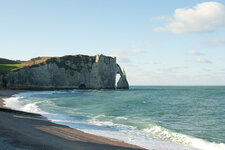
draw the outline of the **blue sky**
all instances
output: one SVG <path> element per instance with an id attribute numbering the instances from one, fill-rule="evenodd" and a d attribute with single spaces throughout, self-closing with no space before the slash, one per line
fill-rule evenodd
<path id="1" fill-rule="evenodd" d="M 10 1 L 0 0 L 0 57 L 12 59 L 18 59 L 27 60 L 34 57 L 43 56 L 58 56 L 80 54 L 94 55 L 100 54 L 116 56 L 120 65 L 124 67 L 129 81 L 131 85 L 225 85 L 225 0 L 212 1 L 198 0 L 172 0 L 168 1 L 162 0 L 64 0 L 12 0 Z"/>

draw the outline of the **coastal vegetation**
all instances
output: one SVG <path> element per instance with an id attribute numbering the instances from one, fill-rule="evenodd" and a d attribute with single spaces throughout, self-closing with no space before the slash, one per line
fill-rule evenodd
<path id="1" fill-rule="evenodd" d="M 13 70 L 21 67 L 21 63 L 24 61 L 16 60 L 16 61 L 3 58 L 0 58 L 0 75 L 8 72 L 11 70 Z"/>
<path id="2" fill-rule="evenodd" d="M 20 68 L 21 64 L 0 64 L 0 70 L 9 70 L 17 68 Z"/>

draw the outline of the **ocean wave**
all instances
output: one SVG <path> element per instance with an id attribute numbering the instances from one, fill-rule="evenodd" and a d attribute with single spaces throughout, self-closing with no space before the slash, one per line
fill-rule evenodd
<path id="1" fill-rule="evenodd" d="M 116 139 L 132 144 L 138 145 L 147 149 L 152 150 L 156 149 L 159 150 L 197 150 L 197 149 L 184 146 L 179 144 L 173 143 L 170 141 L 165 141 L 158 139 L 154 138 L 145 132 L 136 128 L 137 127 L 116 123 L 115 123 L 111 120 L 104 121 L 100 121 L 97 119 L 107 118 L 107 116 L 103 115 L 98 115 L 88 120 L 87 124 L 91 125 L 87 128 L 81 130 L 87 133 L 89 133 L 93 134 L 110 138 Z M 115 119 L 129 120 L 125 117 L 115 117 Z M 112 118 L 112 115 L 111 117 L 108 118 Z"/>
<path id="2" fill-rule="evenodd" d="M 120 140 L 124 140 L 126 142 L 133 141 L 129 143 L 131 143 L 136 142 L 134 143 L 138 145 L 144 147 L 148 149 L 153 146 L 157 149 L 160 142 L 166 144 L 168 150 L 173 150 L 171 149 L 180 150 L 224 150 L 225 148 L 225 144 L 223 143 L 215 143 L 204 140 L 179 133 L 174 132 L 160 126 L 149 124 L 149 126 L 151 127 L 140 130 L 136 127 L 131 125 L 136 124 L 134 123 L 128 123 L 131 122 L 128 118 L 124 117 L 115 117 L 109 116 L 101 115 L 97 115 L 88 121 L 88 123 L 93 124 L 92 128 L 86 129 L 87 132 L 90 133 L 104 136 L 112 138 L 116 136 L 116 133 L 106 134 L 110 131 L 101 132 L 100 133 L 99 128 L 103 131 L 106 129 L 110 129 L 111 131 L 115 131 L 119 133 L 117 136 L 120 134 L 128 137 L 128 139 L 124 139 L 120 138 Z M 120 121 L 116 121 L 118 120 L 124 120 L 126 124 L 119 124 L 124 122 Z M 97 132 L 95 131 L 96 125 L 98 128 Z M 149 145 L 150 140 L 151 141 L 151 145 Z M 107 118 L 112 118 L 110 119 L 105 119 Z M 109 136 L 109 135 L 113 135 L 114 136 Z M 140 140 L 142 141 L 140 144 Z M 174 144 L 177 143 L 178 145 Z"/>
<path id="3" fill-rule="evenodd" d="M 171 131 L 167 129 L 160 126 L 156 126 L 156 125 L 146 129 L 143 129 L 143 131 L 149 133 L 154 137 L 159 138 L 163 140 L 171 141 L 177 143 L 189 146 L 202 150 L 224 150 L 225 148 L 225 144 L 223 143 L 217 143 L 209 142 L 205 140 L 197 138 L 182 134 L 174 132 Z"/>
<path id="4" fill-rule="evenodd" d="M 22 97 L 8 97 L 10 98 L 5 98 L 3 99 L 4 101 L 5 106 L 8 107 L 18 110 L 22 110 L 21 109 L 23 106 L 19 101 L 20 98 L 24 98 Z"/>
<path id="5" fill-rule="evenodd" d="M 20 101 L 19 100 L 24 98 L 24 97 L 20 95 L 21 96 L 16 97 L 4 98 L 4 103 L 6 107 L 9 107 L 14 109 L 17 110 L 28 112 L 35 113 L 44 114 L 48 114 L 48 113 L 41 110 L 37 105 L 38 103 L 42 103 L 41 102 L 27 103 L 28 104 L 23 103 Z"/>
<path id="6" fill-rule="evenodd" d="M 135 127 L 122 124 L 115 123 L 111 120 L 103 121 L 98 121 L 100 120 L 96 119 L 105 115 L 101 115 L 97 117 L 93 117 L 93 118 L 88 120 L 89 123 L 92 124 L 106 128 L 112 128 L 110 129 L 119 131 L 123 130 L 128 131 L 128 130 L 132 130 L 136 129 Z"/>
<path id="7" fill-rule="evenodd" d="M 25 104 L 27 105 L 23 106 L 22 111 L 36 113 L 44 114 L 48 114 L 48 113 L 43 111 L 37 106 L 38 102 L 34 102 L 36 103 Z"/>
<path id="8" fill-rule="evenodd" d="M 84 132 L 93 134 L 121 140 L 125 142 L 138 145 L 148 149 L 162 149 L 166 146 L 168 150 L 192 150 L 192 149 L 178 145 L 172 143 L 167 141 L 162 141 L 155 139 L 154 139 L 150 136 L 146 136 L 145 132 L 141 132 L 143 131 L 137 129 L 136 127 L 117 123 L 115 123 L 111 120 L 104 121 L 100 121 L 97 119 L 104 119 L 108 117 L 104 115 L 98 115 L 93 117 L 86 120 L 68 116 L 64 115 L 52 114 L 43 111 L 39 108 L 37 104 L 41 102 L 36 102 L 28 103 L 26 104 L 21 102 L 20 99 L 25 97 L 21 96 L 19 97 L 13 97 L 4 99 L 7 107 L 10 107 L 14 109 L 29 112 L 42 114 L 45 117 L 49 119 L 55 123 L 61 124 L 84 131 Z M 116 117 L 113 119 L 118 120 L 128 120 L 128 118 L 124 117 Z M 152 134 L 153 129 L 149 130 Z M 158 130 L 154 130 L 156 134 Z M 163 144 L 163 147 L 159 146 Z M 219 150 L 221 149 L 217 149 L 215 150 Z"/>
<path id="9" fill-rule="evenodd" d="M 76 111 L 73 110 L 67 114 L 60 114 L 61 112 L 57 112 L 58 114 L 52 114 L 48 112 L 43 111 L 46 103 L 47 99 L 40 98 L 33 96 L 36 94 L 46 94 L 69 93 L 79 92 L 79 90 L 72 90 L 68 91 L 38 91 L 26 92 L 14 95 L 12 97 L 4 99 L 6 106 L 18 110 L 29 112 L 42 114 L 43 116 L 56 123 L 65 125 L 81 130 L 85 132 L 110 138 L 114 138 L 131 144 L 135 144 L 140 146 L 151 150 L 155 149 L 159 150 L 163 149 L 164 150 L 225 150 L 225 143 L 217 143 L 209 142 L 205 140 L 174 132 L 160 126 L 152 124 L 142 121 L 142 122 L 129 119 L 129 117 L 119 116 L 107 116 L 103 114 L 96 115 L 88 113 Z M 58 106 L 50 101 L 49 106 L 54 110 L 58 110 Z M 45 102 L 43 105 L 38 105 L 43 102 Z M 47 111 L 51 111 L 48 108 Z"/>

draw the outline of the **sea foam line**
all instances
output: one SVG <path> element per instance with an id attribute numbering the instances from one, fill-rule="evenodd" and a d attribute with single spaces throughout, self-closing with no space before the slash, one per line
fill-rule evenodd
<path id="1" fill-rule="evenodd" d="M 160 126 L 153 126 L 150 128 L 144 129 L 145 132 L 149 133 L 158 138 L 160 138 L 164 140 L 169 140 L 173 142 L 182 144 L 196 148 L 202 150 L 225 150 L 225 144 L 223 143 L 219 143 L 209 142 L 205 140 L 197 138 L 182 134 L 174 132 L 171 131 Z"/>
<path id="2" fill-rule="evenodd" d="M 27 95 L 29 98 L 31 93 L 27 92 L 28 93 L 23 93 L 15 95 L 12 97 L 4 99 L 7 107 L 10 107 L 14 109 L 23 111 L 27 112 L 38 113 L 55 123 L 69 126 L 69 127 L 81 130 L 84 132 L 105 137 L 119 140 L 123 141 L 127 143 L 138 145 L 142 147 L 146 148 L 150 150 L 156 149 L 158 150 L 162 149 L 165 150 L 165 146 L 167 150 L 193 150 L 193 149 L 186 147 L 181 146 L 183 145 L 174 144 L 167 141 L 163 141 L 146 137 L 143 133 L 131 126 L 124 125 L 118 124 L 114 124 L 113 122 L 107 121 L 99 121 L 95 119 L 99 117 L 94 117 L 88 120 L 77 120 L 73 118 L 66 116 L 54 114 L 50 114 L 41 110 L 42 109 L 37 106 L 37 102 L 27 103 L 21 103 L 23 102 L 19 99 L 25 99 Z"/>
<path id="3" fill-rule="evenodd" d="M 16 94 L 9 98 L 4 98 L 5 105 L 14 109 L 23 111 L 27 112 L 38 113 L 49 119 L 55 123 L 60 124 L 67 125 L 73 128 L 79 129 L 85 132 L 110 138 L 115 138 L 131 144 L 135 144 L 148 149 L 179 150 L 225 150 L 225 144 L 223 143 L 217 144 L 219 143 L 214 143 L 203 140 L 178 133 L 173 132 L 166 129 L 160 126 L 153 126 L 149 128 L 141 130 L 138 130 L 131 126 L 116 124 L 112 122 L 108 121 L 97 121 L 98 116 L 93 118 L 88 121 L 74 120 L 66 116 L 60 115 L 51 115 L 48 113 L 43 111 L 37 106 L 38 102 L 29 103 L 25 104 L 20 101 L 19 100 L 37 93 L 39 94 L 39 92 L 26 92 L 24 93 Z M 60 93 L 53 91 L 46 91 L 41 94 L 49 94 Z M 160 140 L 153 137 L 155 137 L 159 138 L 163 140 Z M 126 118 L 119 118 L 122 119 L 128 119 Z M 184 144 L 185 146 L 179 145 Z M 187 148 L 186 146 L 191 146 Z M 174 144 L 179 143 L 181 144 Z"/>
<path id="4" fill-rule="evenodd" d="M 2 99 L 4 100 L 4 102 L 5 106 L 13 109 L 22 111 L 27 112 L 33 113 L 44 114 L 48 114 L 48 113 L 41 110 L 37 105 L 37 104 L 41 102 L 27 103 L 28 104 L 23 103 L 20 101 L 19 100 L 23 98 L 24 98 L 24 96 L 20 96 L 23 95 L 25 94 L 23 93 L 22 92 L 21 95 L 20 94 L 13 95 L 12 97 Z"/>

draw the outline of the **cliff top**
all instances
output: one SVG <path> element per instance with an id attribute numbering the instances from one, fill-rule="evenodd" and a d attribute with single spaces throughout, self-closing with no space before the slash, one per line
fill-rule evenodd
<path id="1" fill-rule="evenodd" d="M 68 60 L 73 62 L 76 63 L 81 62 L 81 61 L 85 63 L 98 61 L 99 57 L 103 56 L 108 58 L 111 59 L 115 59 L 109 56 L 99 55 L 92 56 L 84 55 L 78 54 L 80 55 L 67 55 L 60 57 L 39 57 L 33 58 L 27 61 L 13 60 L 6 59 L 4 58 L 0 58 L 0 75 L 3 74 L 4 74 L 10 71 L 20 69 L 26 67 L 35 67 L 46 64 L 53 63 L 58 63 L 59 61 L 64 62 Z"/>
<path id="2" fill-rule="evenodd" d="M 4 74 L 10 71 L 21 67 L 21 63 L 24 61 L 16 60 L 11 60 L 3 58 L 0 58 L 0 75 Z"/>

